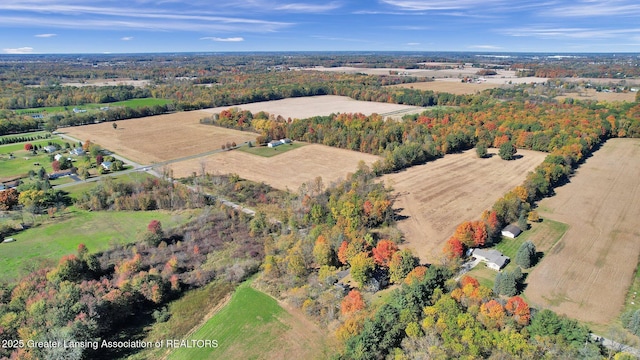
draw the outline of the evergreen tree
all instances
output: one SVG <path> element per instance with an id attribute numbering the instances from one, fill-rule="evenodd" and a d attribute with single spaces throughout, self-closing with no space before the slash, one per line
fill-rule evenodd
<path id="1" fill-rule="evenodd" d="M 525 269 L 529 268 L 535 264 L 536 256 L 536 249 L 534 244 L 530 241 L 525 241 L 519 248 L 517 252 L 515 262 L 521 267 Z"/>

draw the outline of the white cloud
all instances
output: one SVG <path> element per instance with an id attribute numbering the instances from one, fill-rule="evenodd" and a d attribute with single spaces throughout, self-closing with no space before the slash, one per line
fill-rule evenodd
<path id="1" fill-rule="evenodd" d="M 628 39 L 630 35 L 640 35 L 640 28 L 622 29 L 608 29 L 586 28 L 581 28 L 545 27 L 542 26 L 538 27 L 528 27 L 505 29 L 501 31 L 503 34 L 516 37 L 528 37 L 551 38 L 595 39 L 600 39 L 622 37 Z"/>
<path id="2" fill-rule="evenodd" d="M 491 5 L 498 5 L 509 4 L 504 0 L 487 0 L 480 2 L 476 0 L 397 0 L 381 0 L 381 2 L 406 10 L 422 11 L 431 10 L 456 10 L 474 8 L 480 7 L 485 8 Z"/>
<path id="3" fill-rule="evenodd" d="M 332 2 L 327 4 L 319 4 L 297 3 L 293 3 L 280 5 L 273 8 L 276 10 L 281 10 L 293 12 L 313 13 L 322 12 L 326 12 L 334 10 L 341 7 L 341 4 L 336 2 Z"/>
<path id="4" fill-rule="evenodd" d="M 44 34 L 39 34 L 35 35 L 35 37 L 42 38 L 48 38 L 57 36 L 57 34 L 50 33 L 46 33 Z"/>
<path id="5" fill-rule="evenodd" d="M 209 40 L 219 42 L 240 42 L 244 41 L 244 38 L 242 37 L 231 37 L 227 38 L 213 37 L 203 37 L 199 39 L 202 40 Z"/>
<path id="6" fill-rule="evenodd" d="M 130 41 L 134 39 L 134 37 L 130 36 L 125 36 L 127 37 L 122 37 L 121 40 L 124 41 Z"/>
<path id="7" fill-rule="evenodd" d="M 410 42 L 405 45 L 412 46 L 417 46 L 421 44 L 417 42 Z"/>
<path id="8" fill-rule="evenodd" d="M 591 1 L 586 1 L 571 2 L 570 4 L 561 6 L 553 6 L 548 8 L 543 12 L 545 16 L 562 17 L 599 17 L 622 16 L 620 17 L 636 16 L 640 15 L 640 5 L 637 1 L 619 0 Z"/>
<path id="9" fill-rule="evenodd" d="M 34 52 L 32 47 L 22 47 L 20 48 L 4 48 L 3 51 L 8 54 L 26 54 Z"/>

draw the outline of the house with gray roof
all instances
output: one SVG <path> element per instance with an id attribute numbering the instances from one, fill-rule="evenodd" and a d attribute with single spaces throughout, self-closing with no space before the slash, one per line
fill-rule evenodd
<path id="1" fill-rule="evenodd" d="M 509 257 L 503 255 L 500 251 L 493 249 L 473 249 L 471 255 L 475 258 L 485 263 L 490 268 L 497 271 L 501 269 L 510 261 Z"/>

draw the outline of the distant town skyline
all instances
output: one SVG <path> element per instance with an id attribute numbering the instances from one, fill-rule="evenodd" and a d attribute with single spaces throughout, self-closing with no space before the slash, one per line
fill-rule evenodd
<path id="1" fill-rule="evenodd" d="M 635 0 L 520 1 L 494 0 L 438 0 L 310 1 L 252 0 L 247 1 L 227 0 L 198 0 L 176 1 L 131 0 L 126 2 L 111 0 L 13 0 L 0 3 L 0 52 L 6 54 L 123 53 L 265 51 L 441 51 L 583 53 L 640 52 L 640 4 Z"/>

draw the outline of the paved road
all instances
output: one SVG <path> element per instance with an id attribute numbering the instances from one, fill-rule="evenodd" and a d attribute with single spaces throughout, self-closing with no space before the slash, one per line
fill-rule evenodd
<path id="1" fill-rule="evenodd" d="M 590 334 L 591 339 L 602 344 L 605 348 L 611 349 L 617 352 L 625 352 L 635 356 L 640 359 L 640 349 L 628 345 L 622 344 L 617 342 L 603 337 L 593 333 Z"/>

